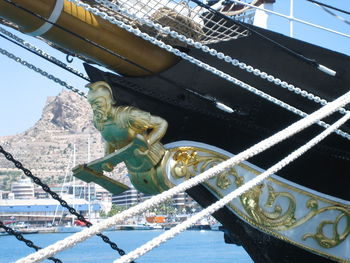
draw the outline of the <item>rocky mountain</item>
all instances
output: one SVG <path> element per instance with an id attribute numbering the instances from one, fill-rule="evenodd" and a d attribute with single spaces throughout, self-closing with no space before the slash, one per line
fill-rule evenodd
<path id="1" fill-rule="evenodd" d="M 28 169 L 32 171 L 32 173 L 48 182 L 60 182 L 75 164 L 85 163 L 103 156 L 103 142 L 99 132 L 92 126 L 92 113 L 91 108 L 86 99 L 70 91 L 63 91 L 57 96 L 48 98 L 44 107 L 40 120 L 32 127 L 23 133 L 11 136 L 0 137 L 0 144 Z M 18 169 L 0 154 L 0 176 L 6 176 L 10 174 L 18 174 Z M 128 183 L 125 175 L 126 169 L 122 164 L 116 168 L 113 176 L 117 176 L 119 181 Z"/>

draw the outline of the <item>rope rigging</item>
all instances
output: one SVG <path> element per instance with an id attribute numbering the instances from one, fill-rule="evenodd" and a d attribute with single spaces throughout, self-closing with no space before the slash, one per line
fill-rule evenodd
<path id="1" fill-rule="evenodd" d="M 16 263 L 30 263 L 39 262 L 46 258 L 66 249 L 70 248 L 100 232 L 119 223 L 128 218 L 143 212 L 163 202 L 174 195 L 193 187 L 219 174 L 228 168 L 238 164 L 270 148 L 280 142 L 303 130 L 319 120 L 335 112 L 338 108 L 350 103 L 350 91 L 325 106 L 306 117 L 296 122 L 266 139 L 252 146 L 246 150 L 225 161 L 186 181 L 143 202 L 106 220 L 87 229 L 85 229 L 39 251 L 17 261 Z M 349 117 L 349 113 L 341 119 L 344 121 Z M 335 129 L 334 125 L 331 129 Z M 330 131 L 330 130 L 327 131 L 327 135 Z M 321 136 L 323 137 L 325 133 Z"/>
<path id="2" fill-rule="evenodd" d="M 4 229 L 9 235 L 12 235 L 16 237 L 19 241 L 24 242 L 27 246 L 36 250 L 37 251 L 41 249 L 42 248 L 38 246 L 33 243 L 32 241 L 25 238 L 24 238 L 22 234 L 7 226 L 1 221 L 0 222 L 0 228 Z M 56 263 L 62 263 L 62 261 L 58 259 L 53 257 L 49 257 L 48 259 Z"/>
<path id="3" fill-rule="evenodd" d="M 338 9 L 330 6 L 328 5 L 323 4 L 316 1 L 312 1 L 308 0 L 309 1 L 320 7 L 323 10 L 333 16 L 347 24 L 350 25 L 350 21 L 336 14 L 328 9 L 328 8 L 336 10 L 350 15 L 350 13 L 343 10 Z"/>
<path id="4" fill-rule="evenodd" d="M 14 164 L 16 168 L 23 171 L 24 174 L 28 177 L 33 180 L 34 183 L 40 186 L 47 193 L 54 199 L 58 201 L 62 207 L 66 208 L 71 214 L 75 215 L 78 219 L 79 220 L 85 223 L 85 224 L 88 228 L 92 226 L 92 223 L 91 223 L 85 219 L 85 218 L 82 214 L 78 213 L 74 207 L 69 206 L 67 202 L 62 199 L 59 195 L 51 190 L 49 186 L 45 184 L 37 177 L 33 175 L 31 171 L 23 167 L 22 163 L 15 159 L 11 154 L 4 150 L 2 146 L 0 144 L 0 153 L 3 154 L 6 159 Z M 120 256 L 125 255 L 125 251 L 123 249 L 119 248 L 117 244 L 113 242 L 105 235 L 101 233 L 96 233 L 97 236 L 101 237 L 101 238 L 105 243 L 109 244 L 112 249 L 117 251 L 118 252 Z"/>
<path id="5" fill-rule="evenodd" d="M 320 1 L 310 0 L 306 0 L 312 3 L 318 4 L 318 5 L 322 6 L 338 11 L 343 13 L 346 14 L 350 15 L 350 12 L 339 8 L 337 8 L 333 6 L 323 3 L 319 2 Z"/>

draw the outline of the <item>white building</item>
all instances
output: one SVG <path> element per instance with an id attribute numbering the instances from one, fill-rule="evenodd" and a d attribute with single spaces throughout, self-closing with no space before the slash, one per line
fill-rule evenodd
<path id="1" fill-rule="evenodd" d="M 20 180 L 11 184 L 11 191 L 14 195 L 14 198 L 17 199 L 30 199 L 34 198 L 34 185 L 31 181 L 30 179 L 20 179 Z"/>

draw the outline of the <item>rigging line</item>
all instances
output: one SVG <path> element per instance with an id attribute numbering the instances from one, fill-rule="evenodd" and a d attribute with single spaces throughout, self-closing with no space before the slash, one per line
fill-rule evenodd
<path id="1" fill-rule="evenodd" d="M 315 5 L 319 6 L 321 8 L 326 12 L 338 19 L 347 24 L 350 25 L 350 21 L 349 21 L 342 17 L 336 14 L 324 7 L 320 5 L 315 3 Z"/>
<path id="2" fill-rule="evenodd" d="M 90 238 L 97 233 L 99 233 L 119 223 L 128 218 L 139 214 L 163 202 L 174 195 L 184 191 L 206 181 L 215 176 L 223 172 L 228 168 L 238 164 L 266 150 L 309 127 L 314 123 L 327 116 L 333 113 L 339 108 L 344 106 L 350 102 L 350 91 L 320 109 L 314 112 L 308 116 L 290 125 L 284 129 L 265 139 L 243 151 L 229 159 L 184 182 L 149 199 L 118 214 L 107 219 L 106 220 L 80 232 L 72 235 L 28 256 L 15 262 L 18 263 L 30 263 L 39 262 L 46 258 L 66 249 L 70 248 Z"/>
<path id="3" fill-rule="evenodd" d="M 322 71 L 324 71 L 319 67 L 323 66 L 324 68 L 324 66 L 320 64 L 314 59 L 309 58 L 289 48 L 270 38 L 252 28 L 245 25 L 239 21 L 233 18 L 223 14 L 220 12 L 214 9 L 210 6 L 201 2 L 198 0 L 189 0 L 217 15 L 222 18 L 230 20 L 244 28 L 254 33 L 264 39 L 272 43 L 288 53 L 300 59 L 305 62 Z M 333 75 L 326 72 L 324 72 L 330 75 Z"/>
<path id="4" fill-rule="evenodd" d="M 350 12 L 346 11 L 342 9 L 337 8 L 330 5 L 326 4 L 313 0 L 305 0 L 322 6 L 338 11 L 349 15 L 350 15 Z"/>
<path id="5" fill-rule="evenodd" d="M 28 247 L 32 248 L 37 251 L 41 249 L 43 249 L 42 248 L 34 244 L 31 240 L 27 239 L 25 239 L 21 233 L 7 226 L 0 220 L 0 228 L 3 228 L 9 235 L 13 235 L 20 241 L 24 242 Z M 62 263 L 62 261 L 58 259 L 53 257 L 49 257 L 48 259 L 56 263 Z"/>
<path id="6" fill-rule="evenodd" d="M 73 74 L 89 82 L 90 82 L 90 79 L 86 77 L 82 76 L 78 73 L 70 70 L 63 65 L 58 62 L 55 61 L 50 59 L 43 55 L 38 53 L 33 50 L 32 50 L 24 45 L 15 41 L 4 35 L 0 33 L 0 37 L 1 37 L 9 41 L 26 50 L 48 61 L 63 69 L 64 69 Z"/>
<path id="7" fill-rule="evenodd" d="M 125 57 L 106 48 L 68 29 L 50 21 L 42 16 L 33 12 L 30 10 L 18 4 L 13 2 L 10 0 L 2 0 L 4 1 L 42 20 L 53 25 L 62 30 L 80 39 L 106 52 L 123 60 L 128 63 L 137 67 L 173 85 L 179 88 L 181 88 L 188 92 L 189 92 L 203 99 L 211 102 L 217 107 L 218 107 L 218 103 L 223 104 L 214 99 L 211 97 L 201 94 L 186 87 L 174 81 L 159 74 L 156 74 L 152 71 L 141 65 L 130 60 Z M 221 108 L 221 110 L 225 110 Z"/>
<path id="8" fill-rule="evenodd" d="M 173 238 L 190 227 L 203 218 L 212 214 L 233 200 L 260 184 L 269 177 L 283 168 L 301 156 L 332 133 L 333 131 L 337 129 L 347 121 L 350 119 L 350 111 L 328 128 L 302 146 L 297 149 L 262 173 L 231 192 L 222 198 L 188 219 L 149 241 L 143 245 L 124 256 L 114 261 L 113 263 L 127 263 L 138 258 L 163 243 Z"/>

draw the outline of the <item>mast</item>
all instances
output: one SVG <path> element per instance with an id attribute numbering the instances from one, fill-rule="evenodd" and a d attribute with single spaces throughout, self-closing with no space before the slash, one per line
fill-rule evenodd
<path id="1" fill-rule="evenodd" d="M 72 207 L 75 208 L 74 205 L 75 207 L 75 196 L 76 198 L 75 191 L 75 178 L 73 175 L 73 194 Z M 73 149 L 73 167 L 77 166 L 76 165 L 76 146 L 74 142 Z M 74 217 L 72 217 L 72 227 L 74 224 Z"/>
<path id="2" fill-rule="evenodd" d="M 90 183 L 87 183 L 88 193 L 88 217 L 90 221 L 91 219 L 91 200 Z M 88 150 L 87 161 L 89 164 L 91 156 L 90 155 L 90 137 L 88 137 Z"/>

